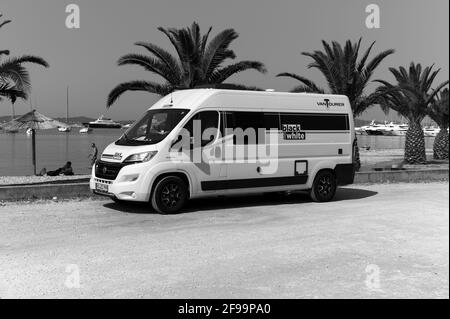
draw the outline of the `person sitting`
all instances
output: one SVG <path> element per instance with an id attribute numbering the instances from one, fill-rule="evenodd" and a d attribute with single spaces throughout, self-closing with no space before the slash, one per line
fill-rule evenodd
<path id="1" fill-rule="evenodd" d="M 69 161 L 62 167 L 54 171 L 49 171 L 46 173 L 48 177 L 49 176 L 57 176 L 62 174 L 63 175 L 69 176 L 74 175 L 73 169 L 71 165 L 73 164 Z"/>

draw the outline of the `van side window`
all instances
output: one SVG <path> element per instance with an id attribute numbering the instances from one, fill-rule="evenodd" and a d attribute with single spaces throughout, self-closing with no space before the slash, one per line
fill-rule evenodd
<path id="1" fill-rule="evenodd" d="M 219 113 L 216 111 L 203 111 L 194 115 L 188 122 L 184 127 L 189 133 L 191 137 L 194 137 L 194 129 L 193 125 L 195 120 L 199 121 L 200 125 L 201 133 L 202 135 L 201 146 L 205 146 L 212 142 L 215 138 L 217 136 L 219 119 Z M 214 136 L 205 137 L 203 140 L 203 132 L 207 129 L 215 129 L 215 133 Z"/>
<path id="2" fill-rule="evenodd" d="M 246 135 L 242 137 L 237 137 L 236 134 L 233 138 L 234 144 L 243 144 L 245 145 L 258 143 L 259 139 L 258 134 L 258 128 L 265 128 L 265 123 L 264 116 L 262 112 L 242 112 L 239 111 L 235 112 L 225 112 L 226 122 L 226 127 L 233 130 L 240 129 L 245 132 L 247 129 L 251 129 L 247 133 L 253 133 L 252 136 Z"/>
<path id="3" fill-rule="evenodd" d="M 264 113 L 264 121 L 265 127 L 267 131 L 271 129 L 275 129 L 280 130 L 280 120 L 279 113 Z"/>

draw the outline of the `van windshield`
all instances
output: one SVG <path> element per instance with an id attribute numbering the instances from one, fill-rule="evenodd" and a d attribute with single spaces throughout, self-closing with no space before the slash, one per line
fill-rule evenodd
<path id="1" fill-rule="evenodd" d="M 187 114 L 190 111 L 186 109 L 160 109 L 156 110 L 149 110 L 125 132 L 115 144 L 118 145 L 127 145 L 131 146 L 140 145 L 149 145 L 158 143 L 162 141 Z"/>

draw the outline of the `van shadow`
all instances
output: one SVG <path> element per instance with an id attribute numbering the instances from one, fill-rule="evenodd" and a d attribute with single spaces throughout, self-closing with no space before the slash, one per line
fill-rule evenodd
<path id="1" fill-rule="evenodd" d="M 246 208 L 266 206 L 307 203 L 312 201 L 307 192 L 300 192 L 287 193 L 264 193 L 256 195 L 234 196 L 224 196 L 198 199 L 193 199 L 189 201 L 184 209 L 179 214 L 191 213 L 208 210 L 239 208 Z M 112 202 L 102 205 L 106 208 L 125 213 L 138 214 L 157 214 L 151 207 L 150 203 L 143 203 L 121 202 L 119 203 Z M 335 198 L 332 202 L 364 199 L 378 194 L 377 192 L 355 188 L 338 188 Z"/>

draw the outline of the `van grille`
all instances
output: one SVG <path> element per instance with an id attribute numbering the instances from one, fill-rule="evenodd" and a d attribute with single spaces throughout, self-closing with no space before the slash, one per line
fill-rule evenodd
<path id="1" fill-rule="evenodd" d="M 96 177 L 108 180 L 115 180 L 122 167 L 129 165 L 130 164 L 120 163 L 114 163 L 101 161 L 97 161 L 95 165 L 95 173 Z"/>

